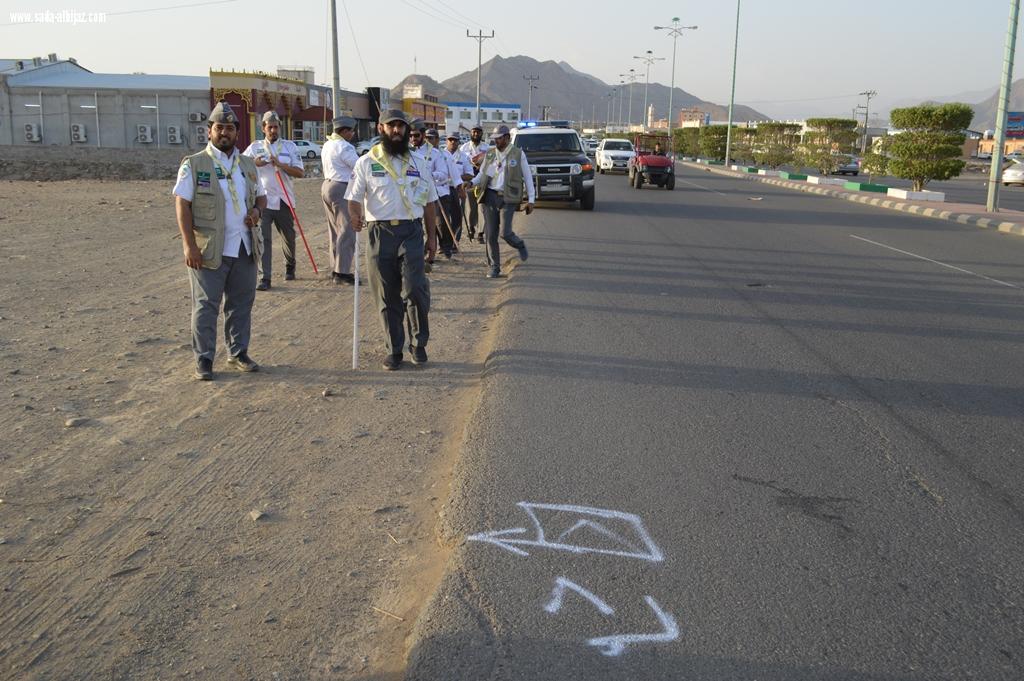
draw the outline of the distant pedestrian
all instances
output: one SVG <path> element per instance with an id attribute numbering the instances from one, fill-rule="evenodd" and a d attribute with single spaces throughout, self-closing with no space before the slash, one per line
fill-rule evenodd
<path id="1" fill-rule="evenodd" d="M 459 180 L 459 171 L 446 149 L 439 144 L 439 134 L 436 129 L 430 128 L 424 132 L 426 141 L 432 148 L 431 154 L 438 168 L 434 173 L 434 177 L 438 196 L 438 204 L 440 212 L 438 216 L 438 237 L 439 247 L 446 259 L 450 259 L 457 248 L 457 235 L 455 231 L 454 213 L 452 208 L 453 190 L 452 184 Z"/>
<path id="2" fill-rule="evenodd" d="M 332 280 L 335 284 L 354 285 L 353 260 L 357 236 L 350 226 L 348 204 L 344 197 L 351 179 L 354 166 L 360 157 L 351 143 L 355 133 L 356 120 L 346 115 L 333 119 L 334 131 L 323 146 L 321 158 L 324 178 L 321 188 L 321 195 L 324 205 L 328 223 L 329 249 L 332 267 Z"/>
<path id="3" fill-rule="evenodd" d="M 529 164 L 523 151 L 511 143 L 510 129 L 504 125 L 498 125 L 491 135 L 494 146 L 486 152 L 479 172 L 473 181 L 477 198 L 483 206 L 485 224 L 484 229 L 486 244 L 487 278 L 494 278 L 503 276 L 500 270 L 500 252 L 498 240 L 499 235 L 511 246 L 517 250 L 522 261 L 527 261 L 528 254 L 525 242 L 512 231 L 512 220 L 526 192 L 526 215 L 532 213 L 535 201 L 535 190 Z"/>
<path id="4" fill-rule="evenodd" d="M 177 220 L 190 280 L 192 304 L 191 329 L 195 362 L 194 377 L 200 380 L 212 380 L 219 312 L 223 301 L 225 342 L 229 353 L 228 366 L 243 372 L 258 371 L 258 366 L 248 355 L 251 332 L 251 311 L 255 296 L 258 260 L 261 253 L 262 235 L 257 227 L 267 202 L 266 191 L 258 180 L 256 164 L 235 148 L 239 120 L 228 103 L 222 100 L 208 116 L 208 142 L 206 149 L 183 159 L 174 188 Z"/>
<path id="5" fill-rule="evenodd" d="M 357 232 L 368 227 L 367 278 L 371 292 L 379 307 L 387 352 L 383 362 L 384 369 L 393 370 L 401 367 L 407 332 L 413 364 L 421 364 L 427 361 L 426 345 L 429 339 L 430 290 L 424 267 L 424 253 L 431 261 L 436 251 L 436 224 L 434 211 L 438 195 L 428 165 L 419 155 L 410 153 L 408 124 L 401 109 L 382 112 L 378 126 L 380 141 L 356 163 L 347 193 L 352 227 Z M 424 222 L 427 236 L 424 243 Z"/>
<path id="6" fill-rule="evenodd" d="M 483 141 L 483 129 L 479 124 L 472 128 L 470 135 L 470 140 L 462 145 L 461 150 L 470 161 L 474 168 L 474 175 L 478 172 L 485 154 L 491 146 Z M 476 238 L 479 243 L 484 243 L 483 229 L 479 227 L 479 218 L 478 201 L 473 192 L 467 192 L 466 205 L 468 209 L 468 218 L 469 240 Z"/>
<path id="7" fill-rule="evenodd" d="M 475 169 L 465 154 L 459 147 L 459 137 L 454 131 L 448 134 L 446 142 L 446 148 L 456 169 L 457 179 L 454 175 L 451 194 L 451 204 L 457 243 L 461 240 L 462 236 L 464 218 L 463 205 L 467 197 L 466 183 L 472 180 Z"/>
<path id="8" fill-rule="evenodd" d="M 281 138 L 281 122 L 275 111 L 267 111 L 262 118 L 262 127 L 265 137 L 249 145 L 243 154 L 254 159 L 259 172 L 259 179 L 267 195 L 267 207 L 262 216 L 260 226 L 263 237 L 264 247 L 257 290 L 264 291 L 271 288 L 272 252 L 272 224 L 283 238 L 282 247 L 286 269 L 284 280 L 294 280 L 296 267 L 296 246 L 294 220 L 284 192 L 288 192 L 290 200 L 294 202 L 292 178 L 304 177 L 304 165 L 297 147 L 292 141 Z"/>

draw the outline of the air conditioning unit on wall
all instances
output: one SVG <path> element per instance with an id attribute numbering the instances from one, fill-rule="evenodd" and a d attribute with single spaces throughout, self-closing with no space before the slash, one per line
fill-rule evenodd
<path id="1" fill-rule="evenodd" d="M 86 125 L 82 124 L 71 124 L 71 139 L 73 143 L 83 143 L 87 141 Z"/>
<path id="2" fill-rule="evenodd" d="M 204 115 L 201 113 L 189 113 L 188 118 L 189 122 L 202 122 L 204 119 Z"/>
<path id="3" fill-rule="evenodd" d="M 180 144 L 183 140 L 180 126 L 167 126 L 167 141 L 171 144 Z"/>
<path id="4" fill-rule="evenodd" d="M 207 129 L 205 126 L 195 126 L 195 138 L 196 144 L 201 145 L 206 145 L 208 140 Z"/>
<path id="5" fill-rule="evenodd" d="M 29 123 L 24 126 L 25 140 L 29 142 L 41 142 L 41 133 L 39 124 L 33 123 Z"/>
<path id="6" fill-rule="evenodd" d="M 150 125 L 137 125 L 137 140 L 141 143 L 153 143 L 152 129 Z"/>

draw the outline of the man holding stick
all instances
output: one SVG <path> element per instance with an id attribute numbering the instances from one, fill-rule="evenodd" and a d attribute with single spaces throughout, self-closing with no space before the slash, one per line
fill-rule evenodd
<path id="1" fill-rule="evenodd" d="M 380 311 L 387 352 L 382 365 L 387 370 L 397 370 L 402 364 L 407 331 L 414 365 L 427 362 L 426 346 L 429 336 L 428 316 L 430 304 L 429 283 L 424 270 L 424 252 L 431 261 L 436 253 L 436 220 L 434 212 L 437 194 L 430 168 L 420 155 L 410 153 L 408 123 L 401 109 L 382 112 L 378 126 L 381 141 L 357 161 L 345 198 L 349 201 L 350 223 L 356 232 L 368 227 L 367 280 Z M 426 227 L 426 241 L 424 245 L 424 222 Z"/>
<path id="2" fill-rule="evenodd" d="M 285 190 L 294 197 L 292 178 L 302 178 L 304 174 L 304 164 L 294 142 L 280 138 L 281 121 L 275 111 L 267 111 L 262 118 L 262 129 L 266 138 L 251 143 L 243 155 L 253 158 L 258 170 L 259 179 L 267 195 L 267 207 L 261 219 L 260 226 L 264 243 L 259 282 L 255 290 L 263 291 L 271 289 L 272 253 L 272 238 L 271 225 L 273 224 L 283 239 L 282 247 L 286 268 L 284 280 L 295 280 L 296 244 L 294 220 L 285 195 Z"/>
<path id="3" fill-rule="evenodd" d="M 472 128 L 469 141 L 462 145 L 461 150 L 470 161 L 474 169 L 474 175 L 478 172 L 484 157 L 490 146 L 483 139 L 483 128 L 478 124 Z M 479 243 L 484 243 L 484 230 L 479 227 L 479 204 L 474 192 L 467 192 L 466 203 L 469 207 L 468 216 L 468 235 L 470 240 L 476 239 Z"/>
<path id="4" fill-rule="evenodd" d="M 356 245 L 356 233 L 350 228 L 348 205 L 344 197 L 351 179 L 353 169 L 359 157 L 350 141 L 354 137 L 356 122 L 354 118 L 342 115 L 333 120 L 334 133 L 329 137 L 322 150 L 322 160 L 324 180 L 320 191 L 328 222 L 329 249 L 332 267 L 332 282 L 341 285 L 355 285 L 355 278 L 352 271 L 354 250 Z"/>

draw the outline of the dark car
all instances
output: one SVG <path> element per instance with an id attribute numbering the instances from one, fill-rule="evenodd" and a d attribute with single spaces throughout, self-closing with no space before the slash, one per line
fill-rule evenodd
<path id="1" fill-rule="evenodd" d="M 588 158 L 576 131 L 567 127 L 546 126 L 539 124 L 535 126 L 516 130 L 512 142 L 524 152 L 532 172 L 538 201 L 579 201 L 581 209 L 593 210 L 595 203 L 594 167 L 592 161 Z"/>
<path id="2" fill-rule="evenodd" d="M 844 155 L 839 157 L 837 169 L 832 174 L 839 175 L 845 175 L 849 174 L 855 176 L 859 175 L 860 169 L 860 160 L 854 156 Z"/>

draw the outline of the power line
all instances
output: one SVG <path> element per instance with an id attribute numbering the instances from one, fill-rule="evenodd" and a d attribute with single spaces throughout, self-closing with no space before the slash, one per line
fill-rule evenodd
<path id="1" fill-rule="evenodd" d="M 464 28 L 462 25 L 452 21 L 446 17 L 437 15 L 423 7 L 413 4 L 407 0 L 402 0 L 403 4 L 422 13 L 423 14 L 435 20 L 457 28 Z"/>
<path id="2" fill-rule="evenodd" d="M 460 18 L 466 21 L 470 24 L 479 28 L 483 28 L 483 25 L 468 17 L 457 10 L 450 5 L 446 3 L 442 0 L 436 0 L 439 4 L 445 7 L 451 11 Z"/>
<path id="3" fill-rule="evenodd" d="M 354 28 L 347 6 L 346 0 L 342 0 L 342 5 L 346 18 L 347 23 L 356 53 L 364 75 L 365 83 L 367 88 L 371 87 L 371 83 L 361 53 L 355 33 Z M 380 102 L 378 99 L 377 104 L 378 111 L 380 109 Z"/>
<path id="4" fill-rule="evenodd" d="M 237 2 L 239 0 L 207 0 L 209 1 L 179 5 L 140 9 L 115 12 L 109 12 L 103 13 L 107 16 L 115 16 L 135 14 L 178 9 L 224 4 Z"/>

